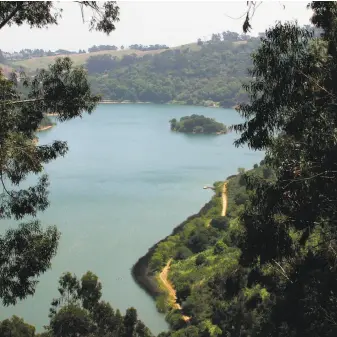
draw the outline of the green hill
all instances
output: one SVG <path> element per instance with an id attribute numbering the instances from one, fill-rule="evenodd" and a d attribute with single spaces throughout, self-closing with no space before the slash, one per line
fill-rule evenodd
<path id="1" fill-rule="evenodd" d="M 211 106 L 232 107 L 238 103 L 246 100 L 247 96 L 241 85 L 247 80 L 247 69 L 251 64 L 250 54 L 256 49 L 261 41 L 257 38 L 226 32 L 222 37 L 215 33 L 210 41 L 186 44 L 175 48 L 143 51 L 130 49 L 120 50 L 101 51 L 89 53 L 68 55 L 73 61 L 75 65 L 84 65 L 88 72 L 90 82 L 95 93 L 101 94 L 104 100 L 137 102 L 170 103 Z M 33 72 L 39 68 L 45 68 L 60 56 L 45 56 L 12 62 L 13 67 L 23 66 L 27 72 Z"/>
<path id="2" fill-rule="evenodd" d="M 21 66 L 35 72 L 36 69 L 46 68 L 50 64 L 54 62 L 56 58 L 61 57 L 70 57 L 73 61 L 75 65 L 84 65 L 89 58 L 93 56 L 108 55 L 120 58 L 126 55 L 135 54 L 141 56 L 148 54 L 154 54 L 163 52 L 166 49 L 160 50 L 143 51 L 128 49 L 124 50 L 99 51 L 95 52 L 80 54 L 61 55 L 53 56 L 48 56 L 38 57 L 12 62 L 13 66 Z"/>
<path id="3" fill-rule="evenodd" d="M 176 49 L 170 49 L 154 55 L 148 54 L 141 57 L 134 55 L 127 55 L 120 59 L 105 55 L 90 57 L 87 61 L 86 65 L 92 86 L 94 91 L 101 94 L 104 99 L 119 101 L 137 101 L 159 103 L 173 103 L 195 105 L 232 107 L 238 103 L 247 99 L 247 95 L 242 88 L 242 84 L 247 80 L 247 69 L 251 64 L 250 54 L 258 47 L 260 39 L 255 38 L 244 41 L 229 41 L 225 40 L 210 41 L 198 46 L 200 48 L 183 47 Z"/>

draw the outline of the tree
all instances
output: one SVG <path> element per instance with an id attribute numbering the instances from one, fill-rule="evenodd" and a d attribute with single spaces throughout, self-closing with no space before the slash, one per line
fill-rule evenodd
<path id="1" fill-rule="evenodd" d="M 331 336 L 336 334 L 337 297 L 336 292 L 335 258 L 337 233 L 337 212 L 335 198 L 337 189 L 336 160 L 336 143 L 334 132 L 337 123 L 334 105 L 337 95 L 337 85 L 333 79 L 337 72 L 337 5 L 333 2 L 313 2 L 309 5 L 313 11 L 312 22 L 316 28 L 323 30 L 321 39 L 313 38 L 313 32 L 292 23 L 279 24 L 267 31 L 260 47 L 253 57 L 253 67 L 249 73 L 255 78 L 246 87 L 252 103 L 241 105 L 239 109 L 246 122 L 234 128 L 241 133 L 236 145 L 247 144 L 252 148 L 266 151 L 266 164 L 276 173 L 275 181 L 254 177 L 248 178 L 248 189 L 254 191 L 250 197 L 250 202 L 243 212 L 241 219 L 245 229 L 244 240 L 239 244 L 242 250 L 241 264 L 246 267 L 256 267 L 262 269 L 267 266 L 276 270 L 267 284 L 274 298 L 252 335 L 263 336 Z"/>
<path id="2" fill-rule="evenodd" d="M 30 27 L 34 27 L 41 28 L 50 25 L 57 24 L 59 18 L 62 10 L 54 7 L 54 2 L 50 1 L 44 1 L 37 3 L 26 1 L 18 2 L 2 1 L 0 5 L 0 30 L 6 25 L 10 26 L 14 24 L 19 26 L 25 23 L 30 25 Z M 108 34 L 115 30 L 115 22 L 119 20 L 119 7 L 117 6 L 115 1 L 103 2 L 101 6 L 95 1 L 79 1 L 79 3 L 82 8 L 83 13 L 83 7 L 91 9 L 93 14 L 89 23 L 89 30 L 95 30 L 102 31 Z"/>
<path id="3" fill-rule="evenodd" d="M 50 314 L 50 325 L 47 327 L 54 337 L 75 337 L 79 336 L 116 337 L 148 337 L 152 336 L 150 331 L 137 317 L 137 313 L 136 309 L 132 308 L 127 309 L 124 318 L 118 310 L 115 312 L 109 303 L 100 300 L 102 287 L 96 275 L 89 270 L 80 280 L 74 275 L 68 272 L 63 274 L 59 280 L 59 285 L 58 289 L 60 297 L 52 300 Z"/>
<path id="4" fill-rule="evenodd" d="M 88 336 L 93 329 L 92 323 L 89 316 L 89 313 L 85 310 L 73 304 L 70 304 L 60 309 L 50 321 L 50 329 L 54 337 L 75 337 L 80 336 L 84 337 Z"/>
<path id="5" fill-rule="evenodd" d="M 35 328 L 32 326 L 24 322 L 24 320 L 16 316 L 12 316 L 12 318 L 10 319 L 3 320 L 0 324 L 0 336 L 3 337 L 34 337 L 35 335 Z"/>
<path id="6" fill-rule="evenodd" d="M 66 142 L 56 141 L 48 145 L 38 146 L 34 144 L 35 132 L 47 111 L 58 112 L 60 122 L 81 116 L 84 110 L 91 114 L 99 100 L 99 96 L 92 94 L 83 68 L 73 68 L 71 59 L 65 58 L 56 60 L 55 64 L 49 66 L 47 70 L 41 70 L 32 78 L 26 78 L 22 72 L 19 77 L 14 74 L 8 79 L 0 72 L 0 86 L 1 90 L 0 103 L 0 182 L 3 188 L 0 204 L 0 219 L 11 218 L 18 220 L 28 215 L 34 216 L 48 207 L 48 178 L 45 174 L 41 175 L 36 185 L 25 189 L 19 187 L 29 174 L 42 174 L 44 164 L 66 154 L 68 148 Z M 18 229 L 8 230 L 0 239 L 1 252 L 0 257 L 0 296 L 4 305 L 15 304 L 17 300 L 34 294 L 38 276 L 49 268 L 51 260 L 56 252 L 60 234 L 54 226 L 43 230 L 38 221 L 20 224 Z M 2 1 L 0 5 L 0 29 L 7 25 L 17 25 L 28 24 L 32 27 L 42 28 L 57 23 L 61 9 L 54 8 L 54 2 L 14 2 Z M 109 33 L 115 29 L 114 23 L 118 21 L 119 9 L 114 2 L 106 2 L 101 5 L 95 2 L 79 2 L 82 7 L 92 10 L 89 28 Z M 19 83 L 28 93 L 28 99 L 23 100 L 19 91 Z"/>

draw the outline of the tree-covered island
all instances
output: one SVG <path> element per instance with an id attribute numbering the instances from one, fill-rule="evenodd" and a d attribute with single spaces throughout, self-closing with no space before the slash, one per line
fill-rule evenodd
<path id="1" fill-rule="evenodd" d="M 175 118 L 170 121 L 172 131 L 187 133 L 194 133 L 215 134 L 223 134 L 227 133 L 227 127 L 222 123 L 218 122 L 214 119 L 200 115 L 192 114 L 194 115 L 181 117 L 179 122 Z"/>

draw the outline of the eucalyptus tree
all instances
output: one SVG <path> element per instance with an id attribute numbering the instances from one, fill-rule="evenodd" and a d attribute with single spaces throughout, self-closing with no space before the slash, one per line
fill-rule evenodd
<path id="1" fill-rule="evenodd" d="M 27 77 L 23 72 L 12 74 L 8 79 L 0 71 L 0 182 L 2 189 L 0 196 L 0 219 L 11 219 L 20 220 L 27 216 L 35 216 L 49 206 L 48 193 L 48 177 L 43 171 L 44 165 L 67 153 L 68 147 L 66 142 L 58 140 L 46 145 L 37 145 L 34 141 L 36 131 L 46 112 L 57 112 L 59 122 L 67 121 L 93 111 L 100 98 L 91 92 L 84 69 L 80 67 L 74 67 L 70 58 L 60 58 L 46 69 L 40 70 L 32 77 Z M 15 304 L 18 299 L 34 294 L 38 276 L 50 267 L 51 261 L 57 250 L 60 234 L 55 226 L 44 229 L 38 221 L 30 221 L 19 224 L 17 228 L 1 231 L 5 234 L 0 236 L 0 297 L 5 305 Z M 56 6 L 55 2 L 49 1 L 36 2 L 24 1 L 1 1 L 0 6 L 0 34 L 2 27 L 25 24 L 31 27 L 41 28 L 57 24 L 62 14 L 62 8 Z M 93 1 L 78 1 L 84 19 L 90 9 L 89 29 L 101 31 L 109 35 L 115 28 L 115 24 L 119 19 L 119 8 L 114 1 L 100 3 Z M 32 175 L 37 177 L 36 183 L 29 187 L 22 187 L 25 180 Z M 22 90 L 23 87 L 27 95 L 23 99 Z"/>

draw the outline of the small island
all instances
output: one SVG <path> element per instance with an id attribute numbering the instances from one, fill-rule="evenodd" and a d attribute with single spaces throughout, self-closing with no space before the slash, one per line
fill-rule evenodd
<path id="1" fill-rule="evenodd" d="M 226 134 L 228 130 L 226 126 L 222 123 L 216 121 L 215 119 L 206 117 L 202 115 L 192 114 L 194 115 L 181 117 L 179 122 L 175 118 L 170 121 L 172 131 L 180 132 L 184 133 L 205 134 Z"/>

